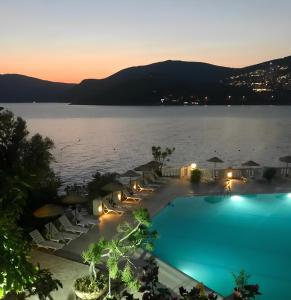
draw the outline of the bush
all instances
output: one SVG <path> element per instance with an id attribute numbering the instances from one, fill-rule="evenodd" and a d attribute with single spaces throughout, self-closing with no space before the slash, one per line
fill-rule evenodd
<path id="1" fill-rule="evenodd" d="M 276 173 L 276 169 L 274 168 L 267 168 L 264 170 L 263 177 L 264 178 L 268 181 L 271 181 L 274 177 Z"/>
<path id="2" fill-rule="evenodd" d="M 195 169 L 191 171 L 191 179 L 190 179 L 192 183 L 200 183 L 202 175 L 202 174 L 201 170 L 197 169 Z"/>
<path id="3" fill-rule="evenodd" d="M 74 289 L 81 292 L 87 293 L 91 293 L 98 292 L 102 290 L 106 287 L 106 278 L 100 271 L 96 273 L 96 280 L 92 279 L 94 278 L 88 275 L 77 279 L 76 280 L 74 283 Z"/>

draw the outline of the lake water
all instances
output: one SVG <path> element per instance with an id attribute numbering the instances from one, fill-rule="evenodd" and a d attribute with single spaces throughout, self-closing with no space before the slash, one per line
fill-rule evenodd
<path id="1" fill-rule="evenodd" d="M 145 162 L 151 160 L 151 145 L 174 146 L 176 150 L 169 164 L 177 166 L 195 162 L 201 167 L 208 167 L 207 159 L 213 156 L 218 156 L 226 162 L 221 167 L 238 166 L 243 162 L 252 159 L 263 165 L 272 166 L 280 165 L 278 157 L 291 154 L 291 106 L 236 106 L 228 107 L 224 106 L 160 107 L 127 107 L 105 106 L 76 106 L 48 103 L 50 104 L 0 104 L 26 120 L 31 133 L 38 132 L 53 139 L 55 143 L 54 153 L 56 160 L 54 168 L 61 176 L 64 182 L 79 182 L 90 179 L 91 175 L 98 170 L 102 172 L 111 171 L 123 172 Z"/>

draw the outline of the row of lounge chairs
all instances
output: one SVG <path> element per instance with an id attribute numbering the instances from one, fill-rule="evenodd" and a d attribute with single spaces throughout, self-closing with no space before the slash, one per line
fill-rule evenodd
<path id="1" fill-rule="evenodd" d="M 140 182 L 136 183 L 136 190 L 134 191 L 130 189 L 124 189 L 121 196 L 120 203 L 115 203 L 112 199 L 104 198 L 102 201 L 102 210 L 103 214 L 111 214 L 123 215 L 127 208 L 122 204 L 138 204 L 142 201 L 144 197 L 148 196 L 149 194 L 153 192 L 167 182 L 167 180 L 157 180 L 153 178 L 143 179 L 143 183 Z"/>
<path id="2" fill-rule="evenodd" d="M 93 226 L 99 223 L 98 219 L 90 216 L 83 216 L 83 220 L 80 221 L 79 225 L 73 225 L 65 214 L 58 218 L 58 222 L 59 222 L 63 230 L 58 230 L 54 223 L 51 222 L 45 225 L 46 230 L 48 239 L 45 239 L 41 233 L 37 230 L 33 230 L 30 235 L 35 245 L 40 248 L 50 249 L 54 251 L 61 249 L 65 245 L 71 241 L 79 237 L 82 233 L 88 233 L 89 228 L 85 226 Z"/>

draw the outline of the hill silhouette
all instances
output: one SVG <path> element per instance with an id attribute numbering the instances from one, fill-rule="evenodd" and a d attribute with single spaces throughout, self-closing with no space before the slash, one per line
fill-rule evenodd
<path id="1" fill-rule="evenodd" d="M 155 105 L 216 104 L 291 104 L 291 56 L 277 59 L 242 68 L 232 68 L 197 62 L 174 61 L 170 60 L 142 66 L 126 68 L 104 79 L 85 79 L 79 84 L 69 84 L 46 81 L 21 75 L 0 75 L 0 101 L 17 102 L 33 101 L 42 102 L 48 101 L 61 102 L 69 102 L 73 104 L 108 105 Z"/>
<path id="2" fill-rule="evenodd" d="M 0 102 L 34 102 L 32 101 L 40 102 L 60 102 L 65 101 L 67 93 L 74 85 L 65 83 L 53 82 L 39 79 L 27 76 L 16 74 L 0 74 Z"/>

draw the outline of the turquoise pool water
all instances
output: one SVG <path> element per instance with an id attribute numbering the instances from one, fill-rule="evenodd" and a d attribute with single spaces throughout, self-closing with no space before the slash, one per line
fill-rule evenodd
<path id="1" fill-rule="evenodd" d="M 201 282 L 224 296 L 228 296 L 232 292 L 233 284 L 232 272 L 238 273 L 243 267 L 251 276 L 250 283 L 258 283 L 263 294 L 259 299 L 264 300 L 270 300 L 291 299 L 291 194 L 253 194 L 227 197 L 219 196 L 201 196 L 178 198 L 173 201 L 153 219 L 154 228 L 159 232 L 159 238 L 156 242 L 154 254 L 169 264 Z"/>

